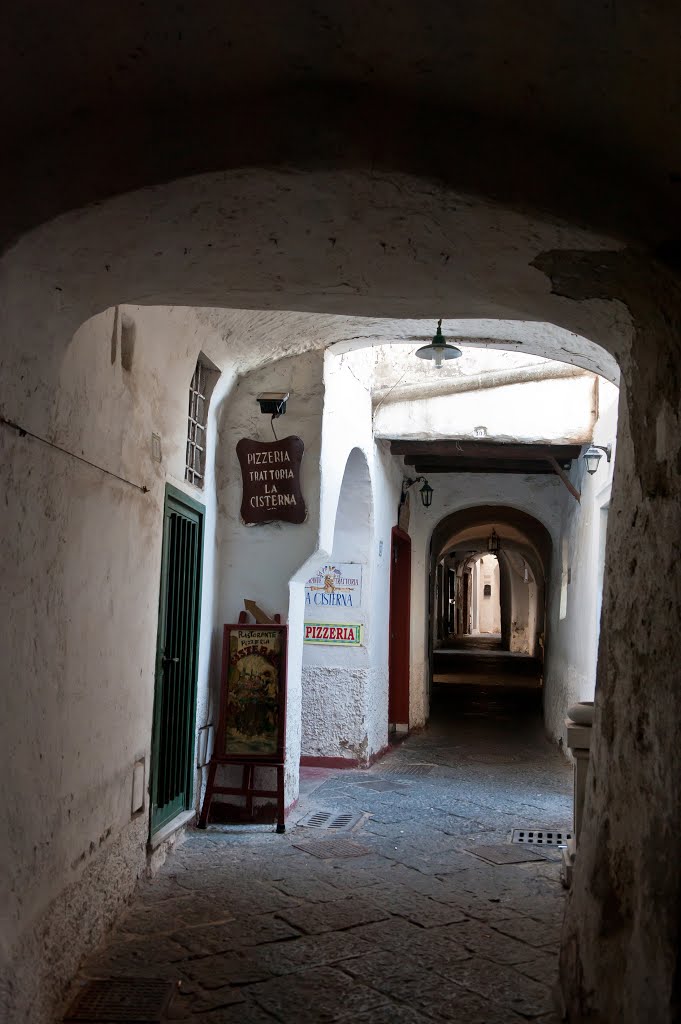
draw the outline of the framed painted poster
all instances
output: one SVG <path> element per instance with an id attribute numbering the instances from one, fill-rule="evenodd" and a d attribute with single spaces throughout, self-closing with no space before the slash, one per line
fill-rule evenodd
<path id="1" fill-rule="evenodd" d="M 226 624 L 224 628 L 220 715 L 213 759 L 224 762 L 270 761 L 274 764 L 284 760 L 285 739 L 287 626 L 278 624 L 266 625 Z"/>

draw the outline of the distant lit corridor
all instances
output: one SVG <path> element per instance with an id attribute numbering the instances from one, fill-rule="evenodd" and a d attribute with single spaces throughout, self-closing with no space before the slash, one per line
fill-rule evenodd
<path id="1" fill-rule="evenodd" d="M 466 637 L 436 649 L 433 654 L 433 685 L 443 688 L 468 686 L 539 690 L 542 684 L 542 663 L 538 658 L 525 654 L 509 652 L 503 648 L 501 637 Z"/>

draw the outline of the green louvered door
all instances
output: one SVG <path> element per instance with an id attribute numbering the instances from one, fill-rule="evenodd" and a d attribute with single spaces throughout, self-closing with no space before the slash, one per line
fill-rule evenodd
<path id="1" fill-rule="evenodd" d="M 156 669 L 151 785 L 152 789 L 151 834 L 158 832 L 179 813 L 189 808 L 192 800 L 194 734 L 199 633 L 203 528 L 204 507 L 168 485 L 166 489 Z"/>

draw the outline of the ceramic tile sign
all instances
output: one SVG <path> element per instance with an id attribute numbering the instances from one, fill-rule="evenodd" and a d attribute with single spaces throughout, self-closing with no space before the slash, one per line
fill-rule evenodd
<path id="1" fill-rule="evenodd" d="M 342 646 L 361 646 L 361 626 L 357 624 L 327 623 L 314 622 L 304 622 L 304 643 L 308 644 Z"/>
<path id="2" fill-rule="evenodd" d="M 304 444 L 300 437 L 291 436 L 277 441 L 262 441 L 244 438 L 237 443 L 236 450 L 242 474 L 241 520 L 248 526 L 278 521 L 300 524 L 306 520 L 307 512 L 300 487 L 300 473 Z"/>
<path id="3" fill-rule="evenodd" d="M 362 565 L 354 563 L 321 564 L 315 574 L 306 582 L 305 591 L 306 614 L 317 608 L 323 615 L 325 609 L 330 607 L 355 609 L 361 607 L 362 577 Z"/>

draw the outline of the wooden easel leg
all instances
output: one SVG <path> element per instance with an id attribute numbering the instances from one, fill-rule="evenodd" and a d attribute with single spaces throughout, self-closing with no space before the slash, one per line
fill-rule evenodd
<path id="1" fill-rule="evenodd" d="M 245 792 L 246 800 L 246 816 L 250 821 L 253 816 L 253 795 L 252 791 L 254 787 L 254 766 L 250 764 L 243 765 L 242 786 Z"/>
<path id="2" fill-rule="evenodd" d="M 206 828 L 213 792 L 217 767 L 217 763 L 210 763 L 205 795 L 202 809 L 198 824 L 198 828 L 204 829 Z"/>
<path id="3" fill-rule="evenodd" d="M 276 831 L 279 835 L 285 833 L 285 814 L 284 791 L 284 766 L 280 764 L 277 768 L 277 826 Z"/>

